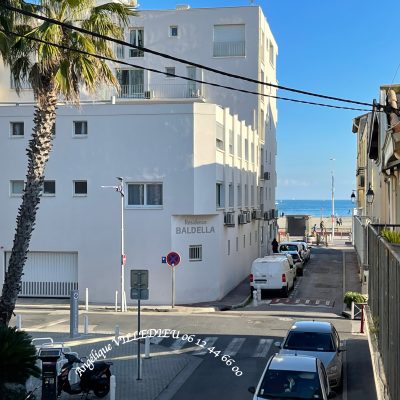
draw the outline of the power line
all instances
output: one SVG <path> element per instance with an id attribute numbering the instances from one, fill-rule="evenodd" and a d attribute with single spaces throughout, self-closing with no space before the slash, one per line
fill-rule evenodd
<path id="1" fill-rule="evenodd" d="M 176 74 L 169 73 L 152 68 L 145 67 L 120 60 L 85 51 L 54 43 L 37 38 L 24 35 L 16 32 L 0 29 L 0 31 L 6 34 L 13 35 L 41 43 L 53 46 L 63 50 L 67 50 L 90 56 L 107 61 L 129 66 L 136 68 L 141 69 L 171 77 L 171 76 L 182 79 L 215 87 L 217 87 L 249 94 L 259 95 L 261 96 L 298 103 L 325 107 L 339 109 L 371 112 L 369 110 L 344 106 L 339 106 L 328 104 L 307 101 L 265 94 L 260 92 L 237 88 L 230 86 L 209 82 Z"/>
<path id="2" fill-rule="evenodd" d="M 322 98 L 330 100 L 372 107 L 371 103 L 362 102 L 358 101 L 335 97 L 292 88 L 265 82 L 263 82 L 247 77 L 223 71 L 176 57 L 144 47 L 139 46 L 91 31 L 47 17 L 3 3 L 0 6 L 9 10 L 51 23 L 73 30 L 93 36 L 104 40 L 111 41 L 118 44 L 146 52 L 181 63 L 189 65 L 209 71 L 218 74 L 236 79 L 244 80 L 248 82 L 276 88 L 277 89 L 283 90 L 305 95 Z"/>

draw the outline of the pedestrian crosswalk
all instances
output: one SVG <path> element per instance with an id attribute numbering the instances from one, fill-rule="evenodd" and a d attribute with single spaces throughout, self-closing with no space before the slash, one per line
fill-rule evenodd
<path id="1" fill-rule="evenodd" d="M 193 335 L 195 339 L 190 343 L 185 336 L 177 339 L 170 338 L 154 337 L 150 339 L 150 343 L 159 345 L 166 347 L 175 352 L 184 352 L 196 356 L 205 356 L 210 353 L 210 348 L 214 351 L 220 351 L 222 355 L 227 355 L 231 357 L 242 355 L 246 357 L 259 358 L 266 358 L 271 351 L 279 351 L 274 345 L 275 339 L 271 338 L 249 337 L 210 336 Z"/>

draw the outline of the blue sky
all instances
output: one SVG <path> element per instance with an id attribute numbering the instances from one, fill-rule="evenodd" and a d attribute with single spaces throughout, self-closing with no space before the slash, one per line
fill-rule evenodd
<path id="1" fill-rule="evenodd" d="M 400 2 L 396 0 L 386 0 L 381 3 L 370 0 L 337 0 L 333 1 L 303 0 L 261 0 L 253 3 L 262 7 L 279 47 L 277 76 L 280 85 L 326 94 L 333 96 L 369 102 L 378 97 L 380 84 L 391 84 L 400 62 L 398 50 L 398 27 L 392 16 L 400 15 Z M 277 172 L 278 176 L 277 199 L 328 199 L 331 195 L 331 175 L 332 163 L 330 159 L 334 156 L 335 198 L 348 199 L 355 187 L 356 139 L 351 130 L 353 118 L 364 113 L 360 111 L 333 110 L 325 108 L 279 101 L 278 106 L 279 115 L 277 136 L 278 142 Z M 190 4 L 191 8 L 204 7 L 242 6 L 251 4 L 249 0 L 198 0 L 182 1 L 160 0 L 139 0 L 140 9 L 160 9 L 175 8 L 176 4 Z M 285 91 L 279 91 L 279 95 L 287 97 L 300 97 Z M 400 70 L 394 82 L 400 80 Z"/>

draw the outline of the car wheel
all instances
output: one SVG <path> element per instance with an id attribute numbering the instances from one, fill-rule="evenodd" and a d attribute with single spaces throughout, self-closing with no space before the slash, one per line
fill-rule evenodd
<path id="1" fill-rule="evenodd" d="M 284 298 L 287 298 L 289 293 L 289 290 L 287 285 L 283 290 L 282 288 L 282 294 Z"/>

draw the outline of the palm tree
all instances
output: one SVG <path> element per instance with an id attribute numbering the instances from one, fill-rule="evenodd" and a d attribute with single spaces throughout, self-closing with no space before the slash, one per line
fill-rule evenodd
<path id="1" fill-rule="evenodd" d="M 27 81 L 32 87 L 35 100 L 34 114 L 33 118 L 34 126 L 27 150 L 28 162 L 25 187 L 18 212 L 16 231 L 0 302 L 0 324 L 8 325 L 15 306 L 32 233 L 34 229 L 44 178 L 45 167 L 52 148 L 52 130 L 56 117 L 56 105 L 60 97 L 75 104 L 79 103 L 80 88 L 84 87 L 89 93 L 93 93 L 103 84 L 118 86 L 118 82 L 109 65 L 101 59 L 74 51 L 74 49 L 113 58 L 113 48 L 108 41 L 54 24 L 3 9 L 0 13 L 0 51 L 4 64 L 9 66 L 17 93 Z M 78 26 L 102 35 L 122 39 L 124 28 L 128 24 L 129 16 L 134 14 L 131 8 L 122 3 L 112 2 L 97 6 L 95 0 L 43 0 L 29 3 L 21 0 L 7 0 L 5 3 L 69 24 Z M 61 49 L 46 43 L 31 40 L 36 38 L 48 42 L 59 44 L 67 48 Z"/>

